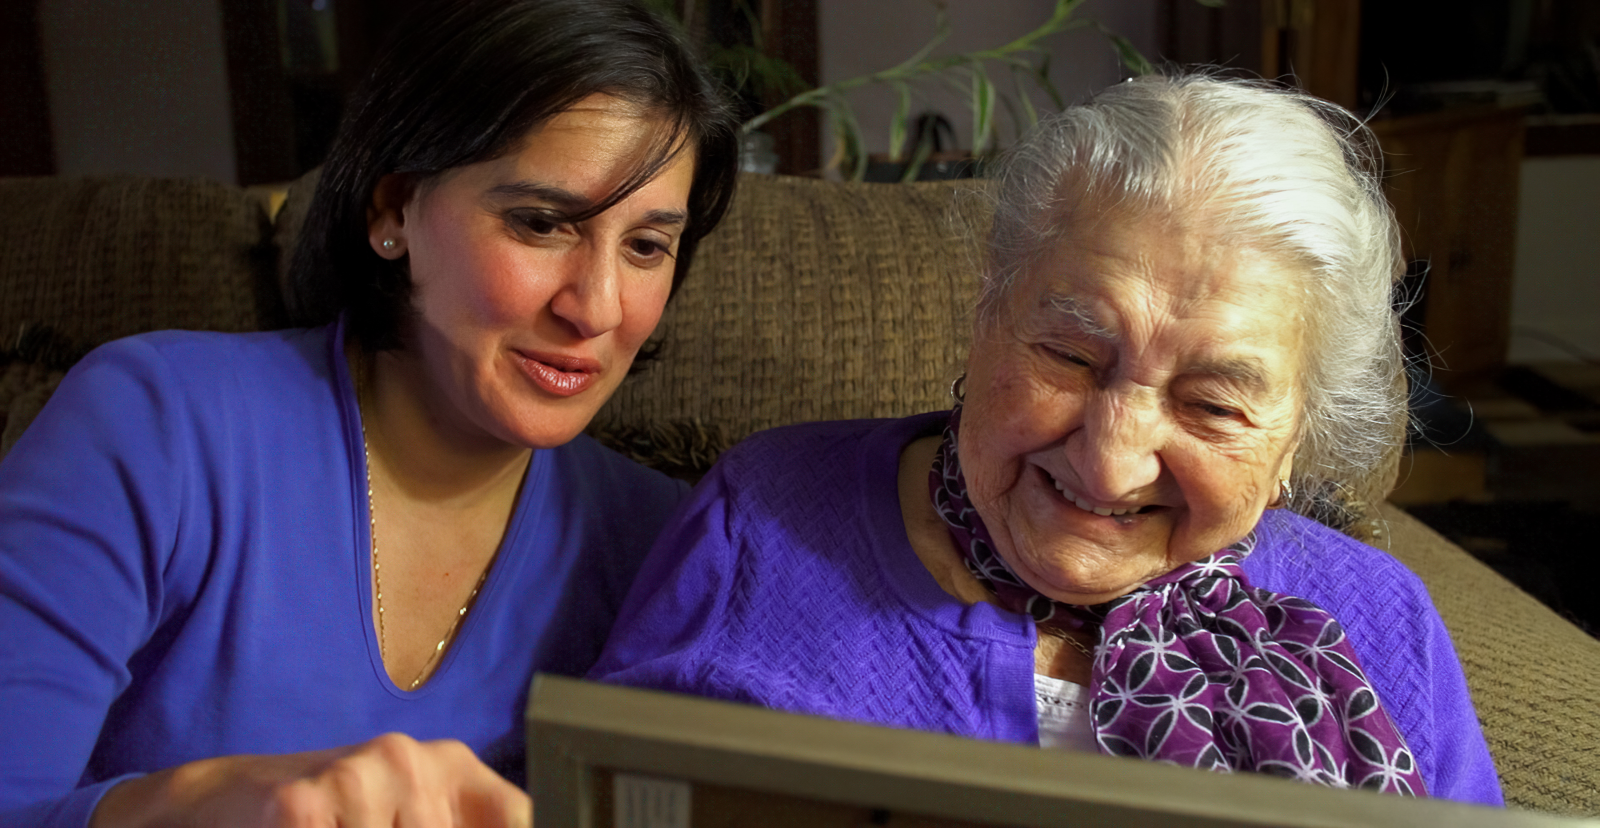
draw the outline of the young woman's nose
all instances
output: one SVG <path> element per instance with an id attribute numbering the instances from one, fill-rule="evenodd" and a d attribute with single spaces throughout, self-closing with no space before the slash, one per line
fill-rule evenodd
<path id="1" fill-rule="evenodd" d="M 599 336 L 619 327 L 622 321 L 621 284 L 623 263 L 619 251 L 598 249 L 591 245 L 582 245 L 568 253 L 563 263 L 564 270 L 562 285 L 550 302 L 556 316 L 571 326 L 578 337 L 587 339 Z"/>
<path id="2" fill-rule="evenodd" d="M 1067 448 L 1080 485 L 1085 489 L 1080 495 L 1095 501 L 1115 502 L 1138 498 L 1147 493 L 1161 475 L 1161 451 L 1166 430 L 1160 400 L 1149 389 L 1104 389 L 1094 394 L 1085 406 L 1082 426 L 1068 439 Z"/>

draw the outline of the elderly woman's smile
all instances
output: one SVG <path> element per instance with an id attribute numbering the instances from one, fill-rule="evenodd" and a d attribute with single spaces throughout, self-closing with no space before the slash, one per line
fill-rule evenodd
<path id="1" fill-rule="evenodd" d="M 1180 564 L 1202 558 L 1245 537 L 1290 471 L 1299 418 L 1300 310 L 1283 262 L 1230 242 L 1205 224 L 1178 216 L 1119 212 L 1115 220 L 1085 221 L 1030 260 L 1007 293 L 986 309 L 968 364 L 967 397 L 958 450 L 974 504 L 993 533 L 998 553 L 1030 586 L 1049 597 L 1079 605 L 1107 601 Z"/>

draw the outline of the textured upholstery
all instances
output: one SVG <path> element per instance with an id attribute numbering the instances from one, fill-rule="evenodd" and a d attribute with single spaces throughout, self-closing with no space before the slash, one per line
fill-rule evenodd
<path id="1" fill-rule="evenodd" d="M 626 383 L 595 424 L 609 442 L 686 474 L 705 466 L 723 446 L 755 430 L 802 420 L 903 415 L 949 406 L 949 384 L 961 371 L 974 299 L 977 245 L 986 214 L 980 189 L 968 184 L 863 185 L 747 176 L 724 225 L 703 244 L 688 282 L 670 307 L 659 332 L 667 343 L 662 360 Z M 209 182 L 124 179 L 0 179 L 0 412 L 12 413 L 0 434 L 0 454 L 15 439 L 77 352 L 114 337 L 166 326 L 238 331 L 273 324 L 283 316 L 279 266 L 292 246 L 314 177 L 298 182 L 273 228 L 267 228 L 258 202 L 245 192 Z M 1398 509 L 1385 506 L 1366 530 L 1425 580 L 1457 645 L 1509 801 L 1516 806 L 1600 817 L 1600 644 Z M 1377 503 L 1392 478 L 1386 469 L 1358 496 Z"/>
<path id="2" fill-rule="evenodd" d="M 15 337 L 22 326 L 47 326 L 65 340 L 86 347 L 142 331 L 166 328 L 197 328 L 231 331 L 253 330 L 275 322 L 273 303 L 264 301 L 261 261 L 272 254 L 267 242 L 268 221 L 259 201 L 241 190 L 202 180 L 172 180 L 126 177 L 0 179 L 0 223 L 6 242 L 0 246 L 0 336 Z"/>
<path id="3" fill-rule="evenodd" d="M 0 178 L 0 367 L 0 453 L 9 448 L 60 379 L 60 371 L 89 349 L 112 339 L 152 329 L 180 328 L 240 331 L 273 326 L 282 318 L 281 306 L 265 265 L 270 264 L 269 223 L 259 201 L 242 190 L 207 181 L 112 176 L 83 178 Z"/>
<path id="4" fill-rule="evenodd" d="M 63 371 L 44 362 L 10 358 L 0 370 L 0 457 L 4 456 L 36 415 L 64 375 Z"/>
<path id="5" fill-rule="evenodd" d="M 1398 508 L 1386 504 L 1381 511 L 1388 531 L 1375 543 L 1403 562 L 1425 582 L 1457 648 L 1509 804 L 1531 809 L 1600 817 L 1600 643 L 1477 560 Z"/>
<path id="6" fill-rule="evenodd" d="M 696 420 L 713 425 L 735 440 L 752 432 L 792 422 L 859 417 L 891 417 L 948 407 L 950 383 L 960 374 L 969 343 L 970 312 L 976 293 L 975 235 L 967 225 L 981 210 L 976 192 L 961 200 L 948 182 L 901 185 L 843 184 L 796 178 L 746 177 L 728 218 L 701 246 L 689 277 L 669 307 L 657 334 L 665 343 L 661 361 L 625 383 L 596 420 L 597 430 Z"/>

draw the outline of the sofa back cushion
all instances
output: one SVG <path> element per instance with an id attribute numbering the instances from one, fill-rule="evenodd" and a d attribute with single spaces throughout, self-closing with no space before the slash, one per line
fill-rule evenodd
<path id="1" fill-rule="evenodd" d="M 654 430 L 653 441 L 672 438 L 662 430 L 687 429 L 714 442 L 731 443 L 755 431 L 803 421 L 907 415 L 949 407 L 951 382 L 961 373 L 970 340 L 970 322 L 978 281 L 978 240 L 987 227 L 980 183 L 859 184 L 746 174 L 724 223 L 702 243 L 685 284 L 669 306 L 656 335 L 664 344 L 660 359 L 626 381 L 600 414 L 591 430 L 612 435 Z"/>
<path id="2" fill-rule="evenodd" d="M 282 304 L 274 284 L 268 220 L 260 200 L 244 190 L 209 181 L 109 176 L 80 178 L 0 178 L 0 316 L 0 457 L 32 418 L 66 368 L 87 350 L 113 339 L 153 330 L 173 328 L 243 331 L 277 326 L 283 322 Z"/>
<path id="3" fill-rule="evenodd" d="M 61 347 L 89 348 L 116 338 L 147 331 L 172 328 L 242 331 L 274 326 L 283 319 L 273 283 L 269 224 L 260 200 L 241 189 L 209 181 L 109 176 L 105 177 L 0 179 L 0 234 L 8 241 L 0 251 L 0 342 L 13 348 L 32 331 L 50 330 Z"/>

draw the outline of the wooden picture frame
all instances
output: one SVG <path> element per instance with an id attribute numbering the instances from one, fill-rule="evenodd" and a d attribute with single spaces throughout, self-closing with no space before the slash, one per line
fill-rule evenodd
<path id="1" fill-rule="evenodd" d="M 1555 828 L 1600 822 L 1355 791 L 1341 791 L 1252 774 L 1227 775 L 1119 758 L 849 723 L 685 696 L 618 687 L 551 676 L 537 676 L 527 709 L 528 784 L 539 828 L 717 828 L 724 826 L 894 826 L 898 828 L 955 828 L 959 826 L 1161 826 L 1165 828 L 1229 828 L 1237 826 L 1278 826 L 1282 828 L 1439 828 Z"/>

